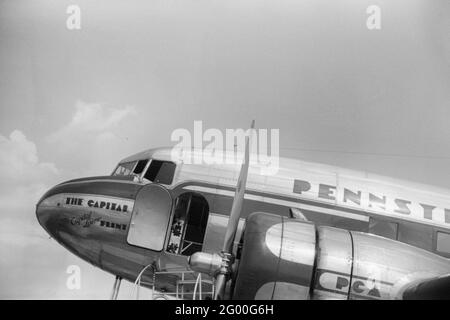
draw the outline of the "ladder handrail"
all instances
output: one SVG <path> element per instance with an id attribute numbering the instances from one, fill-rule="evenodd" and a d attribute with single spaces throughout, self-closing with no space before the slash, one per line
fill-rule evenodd
<path id="1" fill-rule="evenodd" d="M 173 296 L 178 300 L 180 297 L 180 292 L 179 288 L 181 287 L 181 298 L 183 300 L 185 295 L 190 296 L 191 294 L 194 301 L 196 298 L 197 290 L 198 288 L 198 296 L 201 301 L 203 294 L 214 294 L 214 281 L 207 279 L 202 279 L 201 273 L 186 269 L 177 269 L 171 270 L 157 271 L 154 269 L 153 272 L 153 279 L 152 283 L 147 282 L 147 284 L 152 285 L 152 294 L 151 296 L 153 300 L 155 290 L 156 280 L 157 275 L 180 274 L 182 278 L 176 281 L 176 292 L 166 292 L 158 294 L 157 297 Z M 132 297 L 136 294 L 136 299 L 139 299 L 139 289 L 141 286 L 141 280 L 144 273 L 149 267 L 154 266 L 154 264 L 149 264 L 142 269 L 135 281 L 133 289 L 131 296 Z M 195 284 L 193 292 L 184 292 L 184 284 Z M 186 274 L 191 274 L 195 275 L 197 272 L 197 276 L 196 280 L 186 280 L 185 277 Z M 203 292 L 203 284 L 211 285 L 212 291 Z"/>

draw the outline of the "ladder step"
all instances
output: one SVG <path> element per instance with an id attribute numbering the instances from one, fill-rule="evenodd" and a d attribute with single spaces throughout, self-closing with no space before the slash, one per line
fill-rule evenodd
<path id="1" fill-rule="evenodd" d="M 179 280 L 178 279 L 177 284 L 194 284 L 198 281 L 194 280 Z M 212 285 L 213 284 L 212 281 L 208 280 L 202 280 L 201 283 L 204 284 Z"/>

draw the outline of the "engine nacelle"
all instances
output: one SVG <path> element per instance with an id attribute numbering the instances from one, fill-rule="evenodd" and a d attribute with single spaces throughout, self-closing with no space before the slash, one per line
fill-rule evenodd
<path id="1" fill-rule="evenodd" d="M 264 213 L 254 213 L 247 218 L 243 239 L 241 255 L 234 284 L 233 299 L 392 299 L 399 298 L 399 290 L 411 281 L 450 273 L 450 261 L 432 253 L 400 242 L 369 234 L 328 227 L 317 227 L 310 222 Z"/>

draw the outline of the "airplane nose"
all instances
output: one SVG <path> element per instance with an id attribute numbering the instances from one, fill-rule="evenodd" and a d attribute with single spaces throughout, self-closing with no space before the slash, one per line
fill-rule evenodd
<path id="1" fill-rule="evenodd" d="M 53 235 L 51 226 L 53 218 L 57 215 L 57 210 L 55 207 L 55 201 L 54 197 L 47 197 L 47 196 L 51 190 L 51 188 L 38 202 L 36 205 L 36 216 L 39 223 L 47 232 L 49 235 Z"/>
<path id="2" fill-rule="evenodd" d="M 135 183 L 124 183 L 122 179 L 113 179 L 109 176 L 101 177 L 89 177 L 70 180 L 56 185 L 45 193 L 36 205 L 36 216 L 39 223 L 52 237 L 57 239 L 63 234 L 79 232 L 79 228 L 74 230 L 71 219 L 75 217 L 80 217 L 84 214 L 90 214 L 95 211 L 98 215 L 103 214 L 105 210 L 117 212 L 128 213 L 132 207 L 137 193 L 143 185 Z M 120 205 L 116 203 L 116 199 L 120 199 Z"/>
<path id="3" fill-rule="evenodd" d="M 47 230 L 46 226 L 49 219 L 50 213 L 49 211 L 44 208 L 38 203 L 36 206 L 36 216 L 39 223 L 43 228 Z"/>

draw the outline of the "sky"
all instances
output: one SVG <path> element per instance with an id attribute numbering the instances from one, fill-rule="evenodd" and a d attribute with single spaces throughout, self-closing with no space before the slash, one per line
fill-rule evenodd
<path id="1" fill-rule="evenodd" d="M 246 128 L 254 118 L 257 128 L 280 129 L 280 155 L 330 164 L 438 186 L 450 189 L 450 24 L 448 0 L 314 0 L 245 0 L 49 1 L 0 0 L 0 299 L 103 299 L 109 297 L 114 278 L 77 258 L 48 237 L 35 219 L 35 203 L 44 192 L 57 183 L 76 177 L 109 174 L 120 159 L 147 148 L 172 145 L 171 134 L 177 127 L 192 130 L 194 120 L 203 120 L 203 128 Z M 79 265 L 81 270 L 81 289 L 69 290 L 66 285 L 69 265 Z M 381 9 L 381 29 L 368 30 L 366 10 L 372 4 Z M 66 25 L 69 5 L 78 5 L 81 11 L 81 29 L 69 30 Z M 124 283 L 119 298 L 129 297 L 131 285 Z"/>

